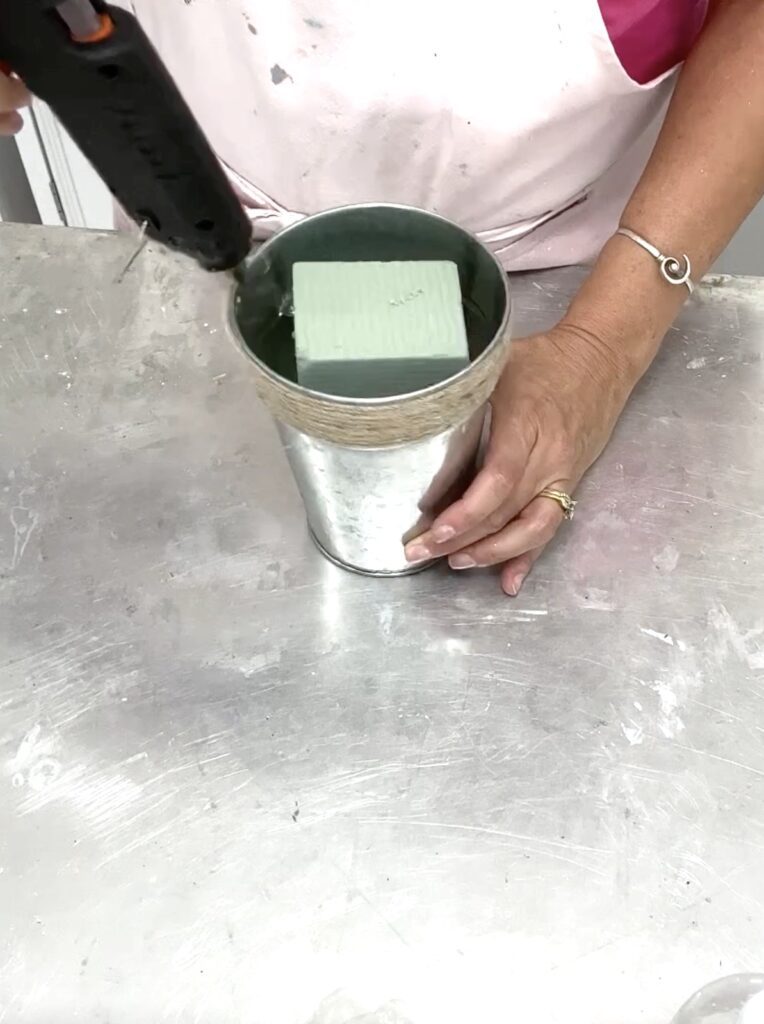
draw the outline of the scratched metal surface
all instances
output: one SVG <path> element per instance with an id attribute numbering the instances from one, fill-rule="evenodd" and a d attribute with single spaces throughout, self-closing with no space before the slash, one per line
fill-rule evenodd
<path id="1" fill-rule="evenodd" d="M 268 1024 L 455 1024 L 517 1020 L 529 1024 L 664 1024 L 691 990 L 728 971 L 761 969 L 764 919 L 764 602 L 764 290 L 757 280 L 722 279 L 688 309 L 581 494 L 581 513 L 514 603 L 501 597 L 492 575 L 434 572 L 396 582 L 357 578 L 326 564 L 310 544 L 283 456 L 222 321 L 225 282 L 172 257 L 148 250 L 116 286 L 132 242 L 114 235 L 0 227 L 0 640 L 0 1022 L 151 1021 Z M 517 281 L 517 304 L 524 329 L 549 325 L 579 278 L 570 271 Z"/>

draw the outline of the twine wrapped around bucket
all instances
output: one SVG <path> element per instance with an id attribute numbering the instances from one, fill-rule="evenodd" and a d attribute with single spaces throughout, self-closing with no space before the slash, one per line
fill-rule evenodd
<path id="1" fill-rule="evenodd" d="M 272 372 L 244 346 L 255 367 L 255 387 L 261 399 L 275 418 L 313 437 L 351 448 L 372 448 L 392 446 L 417 440 L 443 432 L 465 421 L 490 398 L 508 356 L 510 332 L 508 324 L 503 331 L 479 357 L 458 375 L 420 392 L 372 401 L 321 395 L 308 391 Z"/>

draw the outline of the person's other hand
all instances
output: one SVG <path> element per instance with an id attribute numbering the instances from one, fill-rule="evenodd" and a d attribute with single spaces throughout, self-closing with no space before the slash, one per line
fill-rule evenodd
<path id="1" fill-rule="evenodd" d="M 31 99 L 30 93 L 19 79 L 5 75 L 0 70 L 0 136 L 12 135 L 19 131 L 23 123 L 22 117 L 18 110 L 30 103 Z"/>
<path id="2" fill-rule="evenodd" d="M 538 495 L 547 487 L 573 494 L 582 476 L 603 450 L 636 379 L 609 347 L 587 332 L 562 323 L 549 332 L 513 342 L 508 363 L 492 398 L 492 427 L 484 465 L 464 495 L 436 518 L 430 529 L 406 545 L 406 556 L 412 562 L 448 554 L 451 568 L 464 569 L 504 563 L 500 581 L 506 594 L 516 595 L 531 567 L 564 519 L 558 502 Z"/>

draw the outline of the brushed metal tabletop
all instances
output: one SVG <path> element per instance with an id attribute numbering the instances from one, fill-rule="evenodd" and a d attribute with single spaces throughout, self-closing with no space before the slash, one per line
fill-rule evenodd
<path id="1" fill-rule="evenodd" d="M 579 515 L 531 575 L 519 599 L 504 599 L 491 572 L 453 575 L 440 568 L 406 580 L 367 580 L 336 569 L 315 552 L 275 434 L 223 323 L 227 281 L 150 247 L 118 281 L 134 243 L 117 235 L 0 225 L 0 1023 L 179 1021 L 218 1024 L 479 1024 L 664 1024 L 693 989 L 721 974 L 763 968 L 764 939 L 764 281 L 723 278 L 699 288 L 580 493 Z M 571 270 L 517 278 L 514 288 L 520 330 L 551 325 L 582 276 Z"/>

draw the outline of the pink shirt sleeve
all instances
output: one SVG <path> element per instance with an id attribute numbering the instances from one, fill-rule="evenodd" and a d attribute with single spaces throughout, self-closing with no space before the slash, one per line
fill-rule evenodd
<path id="1" fill-rule="evenodd" d="M 636 83 L 643 84 L 652 81 L 684 60 L 703 25 L 708 11 L 709 0 L 598 0 L 601 13 L 612 44 L 625 71 Z"/>

